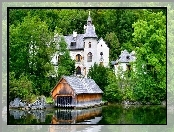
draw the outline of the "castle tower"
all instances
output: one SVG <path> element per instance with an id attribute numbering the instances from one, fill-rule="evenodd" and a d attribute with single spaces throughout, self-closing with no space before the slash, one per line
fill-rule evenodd
<path id="1" fill-rule="evenodd" d="M 86 74 L 85 77 L 88 73 L 88 71 L 90 67 L 94 65 L 95 62 L 97 62 L 97 42 L 98 44 L 97 38 L 98 38 L 96 34 L 94 25 L 92 24 L 92 20 L 90 15 L 90 11 L 89 10 L 89 15 L 87 20 L 87 24 L 85 25 L 84 26 L 84 70 L 86 70 Z"/>

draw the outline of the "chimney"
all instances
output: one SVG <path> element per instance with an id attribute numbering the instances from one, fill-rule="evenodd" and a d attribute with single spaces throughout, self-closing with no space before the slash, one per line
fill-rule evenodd
<path id="1" fill-rule="evenodd" d="M 77 36 L 77 32 L 73 31 L 73 38 L 76 38 Z"/>

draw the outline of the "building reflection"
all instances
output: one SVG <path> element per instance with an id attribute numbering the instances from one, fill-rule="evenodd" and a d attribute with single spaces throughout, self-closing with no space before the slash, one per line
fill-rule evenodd
<path id="1" fill-rule="evenodd" d="M 82 109 L 84 110 L 74 109 L 64 109 L 66 110 L 61 109 L 57 109 L 54 114 L 52 118 L 51 124 L 96 124 L 101 120 L 102 116 L 101 117 L 102 109 L 101 107 L 96 107 L 98 108 Z"/>

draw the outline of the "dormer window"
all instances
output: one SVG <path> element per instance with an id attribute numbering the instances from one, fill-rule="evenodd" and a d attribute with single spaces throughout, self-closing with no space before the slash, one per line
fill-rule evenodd
<path id="1" fill-rule="evenodd" d="M 71 42 L 71 47 L 72 47 L 76 46 L 76 42 Z"/>
<path id="2" fill-rule="evenodd" d="M 89 48 L 91 48 L 91 42 L 89 42 Z"/>

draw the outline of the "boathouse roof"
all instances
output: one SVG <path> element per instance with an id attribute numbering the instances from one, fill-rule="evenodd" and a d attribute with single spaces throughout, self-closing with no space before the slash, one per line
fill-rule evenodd
<path id="1" fill-rule="evenodd" d="M 81 78 L 74 76 L 63 76 L 53 89 L 52 92 L 63 78 L 64 79 L 66 80 L 66 81 L 74 91 L 76 94 L 89 93 L 103 93 L 103 92 L 95 82 L 93 79 L 85 78 Z"/>

